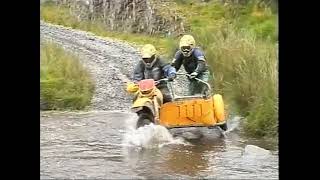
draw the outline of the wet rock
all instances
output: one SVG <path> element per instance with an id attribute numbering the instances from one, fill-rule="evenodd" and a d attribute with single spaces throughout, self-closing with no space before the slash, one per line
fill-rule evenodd
<path id="1" fill-rule="evenodd" d="M 272 154 L 271 153 L 270 151 L 259 147 L 254 145 L 247 145 L 244 150 L 243 156 L 248 157 L 256 157 L 263 158 L 268 157 Z"/>

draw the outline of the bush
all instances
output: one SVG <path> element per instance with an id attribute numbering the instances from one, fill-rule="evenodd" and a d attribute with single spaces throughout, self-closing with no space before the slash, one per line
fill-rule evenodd
<path id="1" fill-rule="evenodd" d="M 89 74 L 83 67 L 80 63 L 77 57 L 71 55 L 66 52 L 60 47 L 54 44 L 50 43 L 46 43 L 41 46 L 40 63 L 40 88 L 41 86 L 40 95 L 42 100 L 46 102 L 47 108 L 51 110 L 74 109 L 79 110 L 84 108 L 90 104 L 91 99 L 93 95 L 94 88 L 94 84 Z"/>
<path id="2" fill-rule="evenodd" d="M 216 92 L 223 94 L 229 101 L 233 101 L 237 105 L 239 113 L 247 117 L 246 129 L 252 134 L 264 136 L 270 134 L 274 135 L 276 130 L 274 127 L 277 123 L 277 105 L 278 99 L 277 94 L 278 88 L 277 84 L 278 74 L 278 66 L 276 46 L 272 41 L 261 40 L 257 39 L 254 33 L 246 31 L 236 31 L 232 25 L 225 25 L 222 31 L 211 33 L 211 30 L 204 30 L 200 33 L 194 34 L 203 48 L 205 47 L 206 56 L 211 68 L 215 74 L 214 85 Z"/>

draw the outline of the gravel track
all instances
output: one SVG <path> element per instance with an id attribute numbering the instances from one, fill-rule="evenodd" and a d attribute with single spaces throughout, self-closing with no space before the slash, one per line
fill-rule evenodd
<path id="1" fill-rule="evenodd" d="M 89 32 L 77 30 L 59 25 L 55 25 L 41 21 L 40 22 L 41 42 L 47 41 L 51 41 L 60 45 L 67 51 L 79 56 L 82 63 L 88 70 L 93 77 L 96 85 L 94 95 L 89 110 L 128 110 L 131 104 L 131 97 L 126 93 L 125 88 L 126 83 L 131 79 L 134 67 L 137 63 L 140 57 L 137 45 L 133 45 L 122 41 L 97 36 Z"/>

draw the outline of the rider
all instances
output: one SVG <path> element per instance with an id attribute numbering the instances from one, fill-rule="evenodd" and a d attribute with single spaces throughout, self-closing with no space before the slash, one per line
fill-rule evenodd
<path id="1" fill-rule="evenodd" d="M 199 48 L 195 46 L 195 41 L 192 35 L 184 35 L 180 40 L 179 46 L 180 48 L 176 53 L 171 65 L 178 71 L 183 63 L 184 68 L 189 75 L 188 78 L 190 83 L 189 84 L 189 91 L 190 95 L 193 95 L 199 93 L 203 93 L 204 90 L 207 90 L 205 85 L 201 83 L 200 83 L 193 78 L 197 78 L 207 82 L 209 81 L 210 71 L 209 73 L 207 62 L 206 64 L 205 56 L 202 50 Z"/>
<path id="2" fill-rule="evenodd" d="M 157 54 L 157 52 L 154 46 L 150 44 L 146 44 L 141 48 L 142 59 L 139 61 L 134 70 L 133 79 L 136 82 L 145 79 L 153 79 L 157 81 L 166 77 L 170 80 L 173 80 L 176 76 L 176 70 L 170 64 L 163 61 Z M 172 98 L 167 85 L 167 82 L 163 81 L 157 85 L 157 87 L 161 92 L 163 95 L 163 103 L 172 101 Z"/>

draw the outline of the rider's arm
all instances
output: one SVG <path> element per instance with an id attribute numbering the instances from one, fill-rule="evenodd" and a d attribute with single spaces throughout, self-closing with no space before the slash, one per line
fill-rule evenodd
<path id="1" fill-rule="evenodd" d="M 168 63 L 164 62 L 161 58 L 160 60 L 160 65 L 163 71 L 165 76 L 168 77 L 171 75 L 175 75 L 176 73 L 176 69 Z"/>
<path id="2" fill-rule="evenodd" d="M 136 82 L 141 80 L 144 79 L 144 74 L 143 70 L 144 70 L 143 66 L 144 66 L 142 62 L 143 61 L 139 61 L 137 65 L 135 67 L 133 75 L 133 81 L 134 81 Z"/>
<path id="3" fill-rule="evenodd" d="M 206 69 L 206 62 L 204 54 L 201 50 L 197 49 L 196 48 L 194 54 L 198 62 L 198 64 L 195 70 L 195 72 L 200 73 L 205 71 Z"/>
<path id="4" fill-rule="evenodd" d="M 179 51 L 177 51 L 173 60 L 171 64 L 175 69 L 176 71 L 180 71 L 179 70 L 182 64 L 182 53 Z"/>

